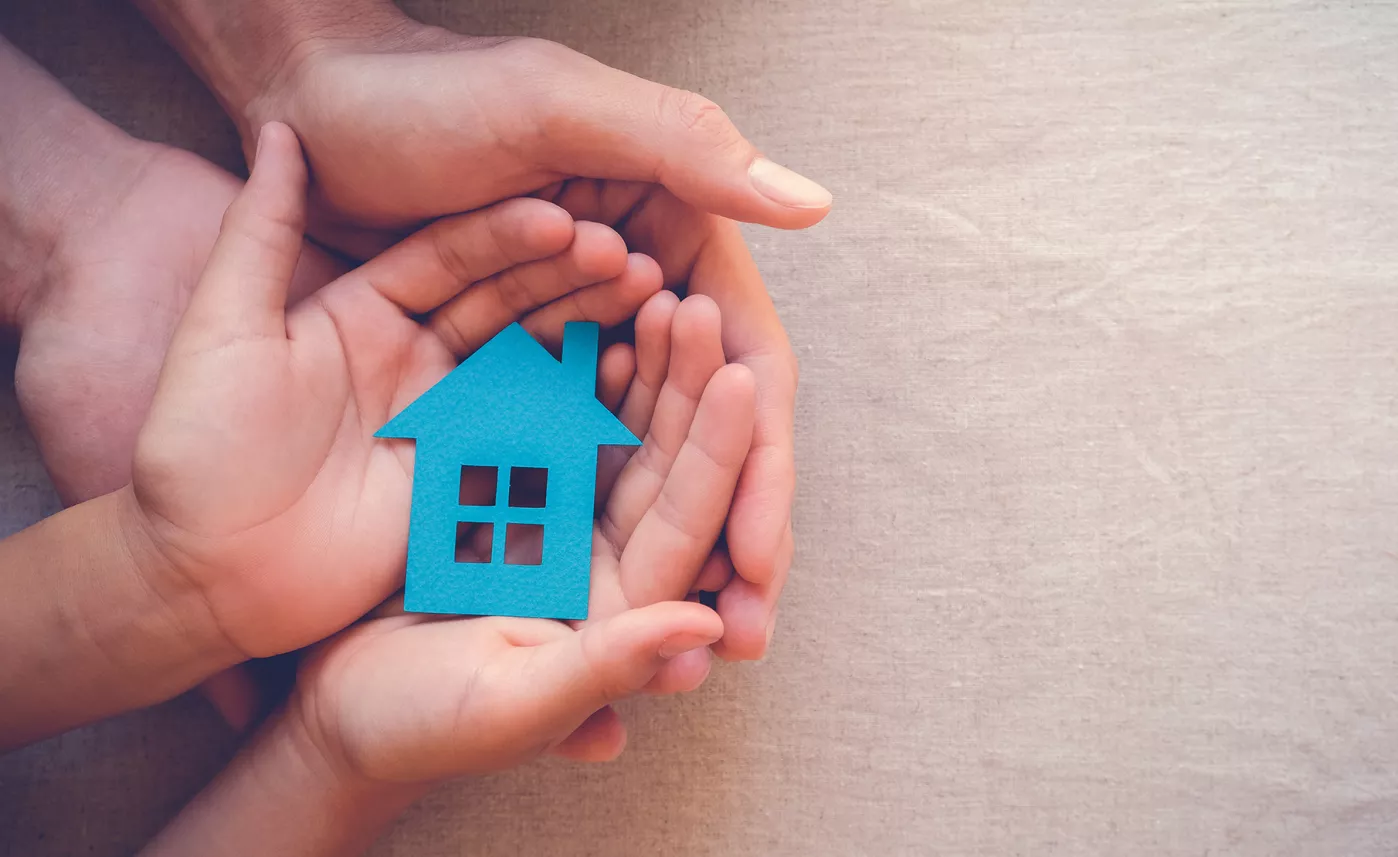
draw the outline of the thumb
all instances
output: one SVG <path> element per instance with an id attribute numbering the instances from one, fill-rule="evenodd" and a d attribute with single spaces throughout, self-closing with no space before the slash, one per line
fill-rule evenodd
<path id="1" fill-rule="evenodd" d="M 666 602 L 628 611 L 541 646 L 523 650 L 528 660 L 523 671 L 528 681 L 513 680 L 503 683 L 500 711 L 510 715 L 501 719 L 501 728 L 510 731 L 516 746 L 526 747 L 564 739 L 602 707 L 641 691 L 664 665 L 682 653 L 712 644 L 722 637 L 723 625 L 717 614 L 701 604 L 686 602 Z"/>
<path id="2" fill-rule="evenodd" d="M 284 337 L 287 293 L 301 250 L 304 231 L 307 172 L 298 141 L 291 129 L 282 123 L 268 123 L 262 127 L 250 179 L 224 213 L 220 233 L 181 323 L 187 334 L 197 336 L 203 344 L 239 338 L 271 336 Z"/>
<path id="3" fill-rule="evenodd" d="M 518 79 L 540 83 L 533 113 L 538 124 L 525 143 L 536 162 L 562 174 L 660 183 L 682 200 L 709 212 L 733 219 L 783 228 L 805 228 L 822 220 L 832 204 L 831 194 L 818 184 L 762 156 L 715 103 L 695 93 L 658 84 L 612 68 L 552 42 L 524 42 L 536 56 L 530 59 L 539 66 Z"/>

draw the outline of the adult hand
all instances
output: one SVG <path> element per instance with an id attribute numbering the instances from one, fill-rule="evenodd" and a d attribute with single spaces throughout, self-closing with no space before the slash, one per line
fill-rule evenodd
<path id="1" fill-rule="evenodd" d="M 713 651 L 726 660 L 756 659 L 764 654 L 774 632 L 777 602 L 792 560 L 793 546 L 790 512 L 794 490 L 793 417 L 798 368 L 775 310 L 735 223 L 684 203 L 660 185 L 633 182 L 572 180 L 543 189 L 538 196 L 554 201 L 574 216 L 613 225 L 632 248 L 658 261 L 666 285 L 711 298 L 722 311 L 722 349 L 726 360 L 747 366 L 757 381 L 758 406 L 753 438 L 726 526 L 727 553 L 717 552 L 713 564 L 738 572 L 719 576 L 717 609 L 725 624 L 724 636 Z M 645 384 L 645 360 L 638 360 L 638 380 Z M 639 338 L 643 317 L 638 319 L 638 352 L 643 344 Z"/>
<path id="2" fill-rule="evenodd" d="M 429 218 L 479 207 L 573 177 L 635 180 L 658 183 L 696 208 L 730 218 L 785 228 L 805 228 L 823 219 L 831 204 L 830 194 L 818 185 L 761 156 L 714 103 L 696 94 L 654 83 L 604 65 L 556 43 L 535 39 L 472 38 L 400 18 L 358 38 L 308 39 L 244 108 L 239 123 L 248 153 L 257 127 L 271 119 L 289 124 L 302 139 L 314 177 L 312 233 L 360 257 L 382 246 L 389 236 Z"/>
<path id="3" fill-rule="evenodd" d="M 762 158 L 712 101 L 626 74 L 558 45 L 533 39 L 472 38 L 416 23 L 382 0 L 342 3 L 251 0 L 231 8 L 205 0 L 137 0 L 215 90 L 240 128 L 247 150 L 259 125 L 273 118 L 291 125 L 302 139 L 314 175 L 312 235 L 364 258 L 418 222 L 566 182 L 560 203 L 574 212 L 588 210 L 661 261 L 667 284 L 712 297 L 723 311 L 725 352 L 757 375 L 759 412 L 754 442 L 728 525 L 727 540 L 737 574 L 719 597 L 727 634 L 716 651 L 728 658 L 757 658 L 765 651 L 781 586 L 791 559 L 790 510 L 794 489 L 792 424 L 796 375 L 794 356 L 732 218 L 786 228 L 806 228 L 826 216 L 832 199 L 823 188 Z M 603 179 L 590 200 L 577 179 Z"/>
<path id="4" fill-rule="evenodd" d="M 20 343 L 15 382 L 20 403 L 60 497 L 70 505 L 113 491 L 127 483 L 136 433 L 145 418 L 167 344 L 218 233 L 220 218 L 241 185 L 234 177 L 190 153 L 131 138 L 75 101 L 58 83 L 0 37 L 0 119 L 16 132 L 0 134 L 0 312 L 0 323 L 15 330 Z M 311 246 L 302 249 L 291 287 L 292 297 L 303 295 L 341 273 L 344 267 Z"/>
<path id="5" fill-rule="evenodd" d="M 20 319 L 20 346 L 15 378 L 17 396 L 52 481 L 65 504 L 71 505 L 115 490 L 128 482 L 136 435 L 147 414 L 167 345 L 217 236 L 220 218 L 241 185 L 233 176 L 198 157 L 174 148 L 123 138 L 104 161 L 108 171 L 94 178 L 85 208 L 69 218 L 38 283 L 30 293 Z M 335 278 L 346 267 L 313 245 L 303 246 L 289 292 L 293 301 Z"/>

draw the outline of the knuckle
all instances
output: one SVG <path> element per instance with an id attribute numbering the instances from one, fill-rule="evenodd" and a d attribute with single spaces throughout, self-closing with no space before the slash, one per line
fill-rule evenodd
<path id="1" fill-rule="evenodd" d="M 500 305 L 512 317 L 521 316 L 536 305 L 529 284 L 514 269 L 510 269 L 491 279 Z"/>
<path id="2" fill-rule="evenodd" d="M 587 290 L 570 292 L 567 297 L 570 310 L 567 320 L 572 321 L 600 321 L 596 314 L 590 310 L 587 298 Z"/>
<path id="3" fill-rule="evenodd" d="M 621 699 L 629 695 L 633 690 L 628 687 L 624 676 L 614 667 L 613 654 L 606 649 L 598 635 L 590 634 L 585 631 L 580 638 L 581 655 L 586 674 L 590 679 L 598 696 L 608 702 Z"/>
<path id="4" fill-rule="evenodd" d="M 458 282 L 466 282 L 470 277 L 469 267 L 459 248 L 452 239 L 450 230 L 440 228 L 431 231 L 429 243 L 440 266 L 449 276 Z"/>
<path id="5" fill-rule="evenodd" d="M 295 250 L 301 238 L 300 225 L 294 216 L 285 212 L 267 211 L 250 206 L 230 206 L 223 219 L 222 229 L 226 233 L 238 236 L 252 245 L 265 251 L 282 254 Z"/>
<path id="6" fill-rule="evenodd" d="M 501 43 L 492 50 L 498 51 L 503 60 L 517 71 L 546 72 L 568 65 L 577 54 L 571 49 L 556 42 L 541 38 L 527 37 L 519 37 Z"/>
<path id="7" fill-rule="evenodd" d="M 429 322 L 429 327 L 446 348 L 454 355 L 463 356 L 468 349 L 467 340 L 453 314 L 450 310 L 443 310 L 433 315 Z"/>
<path id="8" fill-rule="evenodd" d="M 732 148 L 743 144 L 743 139 L 722 108 L 708 98 L 690 91 L 666 87 L 660 98 L 660 119 L 663 124 L 675 123 L 686 131 L 705 139 L 708 144 L 720 148 Z"/>

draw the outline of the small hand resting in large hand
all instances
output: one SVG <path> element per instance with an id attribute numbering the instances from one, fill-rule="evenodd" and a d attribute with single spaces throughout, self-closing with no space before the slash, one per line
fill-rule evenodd
<path id="1" fill-rule="evenodd" d="M 178 854 L 220 846 L 230 853 L 335 854 L 364 844 L 425 789 L 448 777 L 502 770 L 548 751 L 579 760 L 610 760 L 624 748 L 625 731 L 609 703 L 643 690 L 670 692 L 694 688 L 708 672 L 708 647 L 724 634 L 719 615 L 691 599 L 695 591 L 720 589 L 731 569 L 711 557 L 748 450 L 755 413 L 755 382 L 748 368 L 723 360 L 718 308 L 704 296 L 681 301 L 664 291 L 651 298 L 638 314 L 634 379 L 629 359 L 602 361 L 602 396 L 644 444 L 631 455 L 614 449 L 600 464 L 598 521 L 594 527 L 590 619 L 576 623 L 497 617 L 455 618 L 403 614 L 397 596 L 364 621 L 315 647 L 304 660 L 291 698 L 227 770 L 152 843 L 147 854 Z M 402 554 L 412 444 L 372 440 L 377 426 L 446 372 L 450 361 L 415 362 L 437 351 L 411 335 L 399 338 L 400 363 L 369 367 L 356 355 L 382 337 L 395 338 L 382 322 L 370 331 L 347 305 L 323 335 L 333 354 L 348 354 L 346 381 L 326 367 L 303 395 L 346 388 L 329 439 L 294 458 L 266 471 L 239 494 L 244 512 L 227 518 L 210 501 L 173 500 L 177 505 L 202 509 L 199 528 L 243 557 L 286 548 L 324 572 L 323 586 L 356 573 L 378 547 L 349 529 L 372 525 L 356 509 L 382 514 L 379 537 Z M 165 386 L 228 385 L 228 378 L 246 376 L 251 395 L 237 405 L 244 410 L 262 408 L 269 373 L 294 378 L 307 362 L 228 360 L 218 352 L 251 346 L 187 331 L 181 326 L 152 418 L 179 434 L 186 430 L 161 413 Z M 255 174 L 237 215 L 272 232 L 292 231 Z M 298 328 L 288 319 L 287 336 L 271 329 L 251 340 L 309 348 L 317 327 Z M 279 175 L 281 159 L 294 163 L 276 131 L 264 139 L 258 169 Z M 254 257 L 235 221 L 220 239 L 215 258 Z M 235 278 L 252 286 L 273 281 L 271 268 L 244 266 Z M 180 528 L 181 553 L 204 540 L 189 522 Z M 314 549 L 333 553 L 334 563 L 315 562 Z M 278 239 L 262 236 L 257 246 L 275 249 Z M 193 465 L 162 465 L 171 475 Z M 340 300 L 332 289 L 324 297 L 330 307 Z M 191 331 L 206 329 L 195 315 Z"/>
<path id="2" fill-rule="evenodd" d="M 0 543 L 0 601 L 10 609 L 0 640 L 0 746 L 11 746 L 113 713 L 163 700 L 246 658 L 289 651 L 336 633 L 388 598 L 402 583 L 413 448 L 373 438 L 379 425 L 516 317 L 545 341 L 557 341 L 564 323 L 581 315 L 610 324 L 631 316 L 662 284 L 653 260 L 627 252 L 616 232 L 598 224 L 576 222 L 551 202 L 523 198 L 437 222 L 291 308 L 284 305 L 301 246 L 305 169 L 292 131 L 274 123 L 266 132 L 262 158 L 225 218 L 224 227 L 176 332 L 136 448 L 131 485 L 70 508 Z M 602 355 L 602 375 L 630 377 L 632 351 L 621 345 Z"/>

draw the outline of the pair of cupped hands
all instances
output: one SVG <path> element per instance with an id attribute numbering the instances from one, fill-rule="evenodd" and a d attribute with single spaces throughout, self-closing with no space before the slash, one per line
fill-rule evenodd
<path id="1" fill-rule="evenodd" d="M 60 348 L 74 323 L 59 286 L 35 304 L 16 371 L 22 401 L 67 500 L 129 480 L 130 550 L 152 570 L 152 584 L 171 602 L 198 600 L 235 660 L 286 652 L 331 636 L 305 658 L 286 714 L 322 757 L 372 779 L 422 780 L 502 768 L 549 749 L 580 760 L 611 758 L 626 735 L 607 703 L 643 689 L 667 693 L 697 687 L 709 670 L 708 646 L 730 660 L 760 657 L 771 637 L 777 599 L 790 561 L 794 359 L 730 215 L 780 226 L 806 226 L 824 216 L 829 201 L 767 162 L 703 99 L 633 78 L 545 42 L 477 42 L 434 30 L 424 38 L 462 41 L 410 56 L 441 76 L 469 69 L 482 97 L 460 99 L 456 116 L 431 103 L 440 125 L 399 141 L 390 130 L 335 128 L 334 116 L 394 114 L 373 100 L 382 54 L 314 51 L 283 82 L 303 98 L 267 96 L 249 106 L 300 127 L 251 119 L 253 176 L 231 206 L 186 308 L 182 306 L 210 233 L 209 207 L 183 212 L 198 190 L 231 199 L 237 186 L 192 156 L 156 148 L 111 205 L 127 217 L 95 218 L 86 234 L 55 249 L 56 282 L 103 281 L 119 308 L 131 305 L 122 288 L 166 289 L 146 305 L 183 310 L 152 394 L 165 343 L 157 325 L 132 337 L 104 327 L 80 349 Z M 645 443 L 634 455 L 603 456 L 589 621 L 576 624 L 497 618 L 431 620 L 401 614 L 392 596 L 402 582 L 413 445 L 371 437 L 384 422 L 505 325 L 517 319 L 544 342 L 556 341 L 568 319 L 618 323 L 635 315 L 635 346 L 614 346 L 599 361 L 599 395 Z M 69 421 L 59 376 L 101 354 L 130 366 L 131 397 Z M 302 241 L 307 178 L 301 143 L 317 176 L 310 198 L 313 235 L 355 257 L 378 255 L 354 270 Z M 135 208 L 151 213 L 134 236 L 118 230 Z M 716 611 L 684 598 L 700 589 L 719 592 Z M 397 241 L 414 223 L 463 209 Z M 171 263 L 171 234 L 193 235 Z M 136 449 L 129 474 L 118 463 L 122 446 Z M 663 287 L 683 285 L 692 296 L 681 302 Z M 402 92 L 379 92 L 399 111 Z M 724 528 L 728 552 L 711 550 Z M 352 147 L 378 137 L 394 145 Z M 113 454 L 93 454 L 97 437 Z"/>

